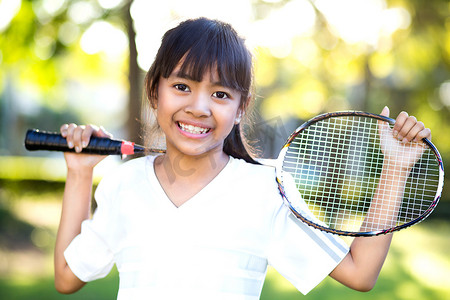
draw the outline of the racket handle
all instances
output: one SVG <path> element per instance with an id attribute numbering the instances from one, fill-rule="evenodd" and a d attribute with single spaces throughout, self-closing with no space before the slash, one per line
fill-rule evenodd
<path id="1" fill-rule="evenodd" d="M 108 155 L 130 155 L 144 152 L 145 150 L 144 146 L 137 145 L 131 142 L 100 137 L 91 137 L 88 146 L 84 148 L 81 153 L 89 154 Z M 26 134 L 25 141 L 25 148 L 30 151 L 45 150 L 51 151 L 74 152 L 76 151 L 72 148 L 68 147 L 66 139 L 58 133 L 54 133 L 42 131 L 35 129 L 29 129 Z"/>

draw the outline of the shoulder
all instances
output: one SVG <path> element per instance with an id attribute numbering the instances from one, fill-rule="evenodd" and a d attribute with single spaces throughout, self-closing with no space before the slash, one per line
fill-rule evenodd
<path id="1" fill-rule="evenodd" d="M 134 186 L 146 178 L 147 178 L 146 174 L 147 170 L 146 166 L 153 161 L 154 157 L 146 156 L 144 157 L 136 158 L 128 161 L 120 165 L 105 175 L 100 182 L 98 186 L 97 190 L 116 191 L 114 190 L 120 189 L 124 186 Z"/>
<path id="2" fill-rule="evenodd" d="M 148 160 L 153 158 L 149 157 L 145 156 L 146 157 L 143 157 L 132 159 L 123 163 L 122 163 L 110 172 L 104 176 L 103 180 L 101 181 L 117 179 L 119 180 L 122 179 L 126 179 L 128 175 L 136 174 L 137 173 L 143 172 L 145 171 L 145 167 L 148 162 Z"/>
<path id="3" fill-rule="evenodd" d="M 248 163 L 243 160 L 234 158 L 232 162 L 233 177 L 235 186 L 240 187 L 239 190 L 241 193 L 245 191 L 249 196 L 253 194 L 252 198 L 267 199 L 276 199 L 278 203 L 279 195 L 278 186 L 276 182 L 276 172 L 274 167 L 269 165 L 259 165 Z"/>
<path id="4" fill-rule="evenodd" d="M 275 169 L 273 166 L 266 164 L 252 164 L 245 161 L 241 159 L 231 158 L 232 160 L 231 164 L 234 171 L 239 178 L 245 179 L 246 182 L 250 182 L 254 181 L 259 182 L 271 181 L 275 182 L 275 178 L 276 174 Z"/>
<path id="5" fill-rule="evenodd" d="M 143 157 L 135 158 L 128 161 L 120 165 L 118 169 L 119 172 L 125 172 L 141 170 L 145 169 L 145 167 L 149 162 L 153 162 L 155 157 L 153 156 L 145 156 Z"/>

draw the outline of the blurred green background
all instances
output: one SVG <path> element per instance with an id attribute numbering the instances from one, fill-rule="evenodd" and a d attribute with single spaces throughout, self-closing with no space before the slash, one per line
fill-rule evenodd
<path id="1" fill-rule="evenodd" d="M 115 271 L 106 279 L 91 283 L 77 294 L 68 296 L 60 295 L 54 290 L 52 278 L 52 253 L 59 216 L 65 173 L 64 161 L 60 153 L 26 152 L 22 144 L 27 127 L 56 131 L 62 123 L 72 122 L 101 124 L 118 137 L 140 142 L 141 108 L 143 76 L 151 63 L 163 33 L 184 18 L 205 16 L 230 22 L 247 41 L 255 56 L 256 95 L 254 121 L 255 130 L 249 134 L 260 141 L 257 145 L 265 158 L 274 157 L 290 131 L 302 122 L 319 113 L 340 110 L 362 110 L 379 113 L 386 104 L 390 107 L 392 117 L 404 110 L 420 119 L 432 130 L 433 140 L 440 151 L 445 164 L 450 158 L 450 3 L 445 0 L 422 1 L 418 0 L 268 0 L 190 1 L 172 0 L 158 1 L 136 0 L 0 0 L 0 299 L 113 299 L 117 293 L 118 275 Z M 446 181 L 441 202 L 431 217 L 413 228 L 395 234 L 392 248 L 375 289 L 367 293 L 354 292 L 328 278 L 305 297 L 273 270 L 269 270 L 262 299 L 450 299 L 450 198 Z M 108 158 L 95 170 L 97 179 L 121 162 L 116 158 Z"/>

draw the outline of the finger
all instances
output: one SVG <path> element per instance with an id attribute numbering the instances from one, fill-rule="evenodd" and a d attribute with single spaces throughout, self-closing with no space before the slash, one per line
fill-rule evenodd
<path id="1" fill-rule="evenodd" d="M 421 141 L 425 138 L 431 141 L 431 130 L 428 128 L 424 128 L 424 129 L 417 133 L 417 135 L 415 137 L 414 141 L 419 142 L 417 141 Z"/>
<path id="2" fill-rule="evenodd" d="M 60 132 L 63 137 L 66 137 L 67 136 L 67 132 L 69 125 L 70 124 L 63 124 L 60 128 Z"/>
<path id="3" fill-rule="evenodd" d="M 409 116 L 405 121 L 402 127 L 399 131 L 397 138 L 404 143 L 410 142 L 411 140 L 409 133 L 414 127 L 417 123 L 417 119 L 413 116 Z"/>
<path id="4" fill-rule="evenodd" d="M 389 109 L 386 105 L 381 112 L 380 115 L 382 116 L 389 117 Z M 386 125 L 386 122 L 385 122 L 381 120 L 378 121 L 379 128 L 381 131 L 382 127 L 382 126 Z"/>
<path id="5" fill-rule="evenodd" d="M 95 134 L 96 134 L 96 136 L 102 137 L 113 138 L 113 135 L 106 130 L 103 126 L 100 126 Z"/>
<path id="6" fill-rule="evenodd" d="M 85 126 L 81 125 L 76 127 L 73 132 L 73 143 L 75 151 L 76 152 L 78 153 L 82 151 L 83 146 L 82 145 L 82 136 L 85 129 Z"/>
<path id="7" fill-rule="evenodd" d="M 73 136 L 74 131 L 77 126 L 76 124 L 72 123 L 64 127 L 64 132 L 68 147 L 71 149 L 74 147 Z"/>
<path id="8" fill-rule="evenodd" d="M 98 127 L 94 125 L 86 125 L 81 135 L 81 146 L 82 148 L 86 148 L 88 145 L 91 137 L 97 130 L 98 132 Z"/>
<path id="9" fill-rule="evenodd" d="M 387 117 L 389 117 L 390 111 L 388 107 L 389 106 L 385 106 L 380 114 L 381 115 Z"/>
<path id="10" fill-rule="evenodd" d="M 393 129 L 393 133 L 394 137 L 397 137 L 407 118 L 409 117 L 408 113 L 407 113 L 403 111 L 397 116 Z"/>
<path id="11" fill-rule="evenodd" d="M 384 121 L 380 120 L 378 120 L 378 124 L 379 134 L 381 138 L 383 135 L 388 133 L 390 128 L 388 123 Z M 389 108 L 386 106 L 385 106 L 380 114 L 381 115 L 387 117 L 389 117 Z"/>
<path id="12" fill-rule="evenodd" d="M 416 122 L 412 128 L 409 131 L 405 137 L 406 140 L 409 141 L 416 140 L 416 137 L 418 133 L 425 129 L 423 122 L 417 121 Z"/>

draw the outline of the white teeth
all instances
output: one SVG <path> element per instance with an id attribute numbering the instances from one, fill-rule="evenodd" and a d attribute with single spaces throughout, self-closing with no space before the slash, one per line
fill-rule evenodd
<path id="1" fill-rule="evenodd" d="M 209 128 L 204 128 L 191 125 L 184 124 L 179 122 L 179 127 L 184 131 L 189 132 L 187 133 L 198 134 L 204 134 L 208 132 L 209 130 Z"/>

